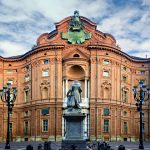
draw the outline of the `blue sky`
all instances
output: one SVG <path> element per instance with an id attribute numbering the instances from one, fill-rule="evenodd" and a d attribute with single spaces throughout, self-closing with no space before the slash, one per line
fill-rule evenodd
<path id="1" fill-rule="evenodd" d="M 0 0 L 0 56 L 6 57 L 24 54 L 28 51 L 31 50 L 32 46 L 36 44 L 36 39 L 43 33 L 48 33 L 55 29 L 54 23 L 60 21 L 66 17 L 73 15 L 74 10 L 78 10 L 82 16 L 86 17 L 97 23 L 97 29 L 105 33 L 109 33 L 113 35 L 116 39 L 118 45 L 122 48 L 120 49 L 130 55 L 140 57 L 150 57 L 150 0 Z"/>

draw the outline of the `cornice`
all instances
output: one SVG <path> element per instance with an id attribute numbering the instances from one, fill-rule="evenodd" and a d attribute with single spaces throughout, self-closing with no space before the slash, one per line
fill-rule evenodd
<path id="1" fill-rule="evenodd" d="M 93 49 L 104 50 L 111 51 L 117 54 L 118 54 L 123 57 L 129 60 L 129 61 L 141 63 L 145 63 L 150 62 L 150 58 L 145 59 L 147 58 L 136 58 L 135 56 L 135 58 L 129 55 L 122 51 L 121 51 L 119 47 L 115 47 L 104 44 L 97 44 L 93 45 L 95 44 L 91 44 L 86 47 L 91 50 Z"/>
<path id="2" fill-rule="evenodd" d="M 62 60 L 64 61 L 62 62 L 75 61 L 84 61 L 88 62 L 89 60 L 90 59 L 82 58 L 66 58 Z"/>
<path id="3" fill-rule="evenodd" d="M 5 57 L 0 56 L 0 60 L 8 62 L 13 62 L 23 60 L 32 55 L 39 52 L 46 50 L 62 49 L 65 47 L 63 44 L 45 44 L 47 45 L 36 46 L 31 50 L 24 54 L 19 56 L 13 57 L 3 58 Z"/>

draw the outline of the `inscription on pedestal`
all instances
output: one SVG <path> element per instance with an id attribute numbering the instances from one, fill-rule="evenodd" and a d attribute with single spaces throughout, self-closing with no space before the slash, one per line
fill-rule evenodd
<path id="1" fill-rule="evenodd" d="M 82 120 L 74 119 L 70 118 L 67 122 L 66 125 L 66 139 L 82 139 L 82 131 L 83 133 L 82 128 Z"/>

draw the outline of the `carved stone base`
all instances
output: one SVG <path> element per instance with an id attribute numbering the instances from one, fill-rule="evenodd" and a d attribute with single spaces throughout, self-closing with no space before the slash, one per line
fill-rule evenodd
<path id="1" fill-rule="evenodd" d="M 79 150 L 87 150 L 86 141 L 82 138 L 84 137 L 83 130 L 84 132 L 83 127 L 83 121 L 85 117 L 85 114 L 82 114 L 79 110 L 75 109 L 69 109 L 63 117 L 64 117 L 66 124 L 66 129 L 65 140 L 62 140 L 62 143 L 61 150 L 71 149 L 74 150 L 72 149 Z"/>

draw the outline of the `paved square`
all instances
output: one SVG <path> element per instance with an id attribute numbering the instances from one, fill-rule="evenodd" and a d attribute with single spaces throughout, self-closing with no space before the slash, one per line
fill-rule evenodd
<path id="1" fill-rule="evenodd" d="M 30 144 L 33 145 L 34 149 L 34 150 L 38 150 L 38 145 L 41 144 L 43 145 L 41 146 L 44 146 L 44 142 L 12 142 L 11 144 L 10 142 L 11 148 L 11 150 L 26 150 L 26 146 Z M 114 150 L 117 150 L 119 145 L 124 145 L 126 149 L 127 150 L 138 150 L 139 143 L 137 142 L 108 142 L 110 146 L 111 145 L 113 149 L 114 147 Z M 61 143 L 59 142 L 52 142 L 51 146 L 52 150 L 57 150 L 61 147 Z M 144 150 L 150 150 L 150 143 L 144 143 Z M 0 150 L 4 150 L 5 146 L 5 143 L 0 143 Z M 96 150 L 95 148 L 94 150 Z"/>

